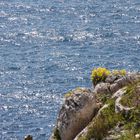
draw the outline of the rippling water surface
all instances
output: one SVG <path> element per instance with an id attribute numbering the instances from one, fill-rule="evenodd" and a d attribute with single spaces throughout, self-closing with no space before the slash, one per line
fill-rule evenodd
<path id="1" fill-rule="evenodd" d="M 56 118 L 59 109 L 62 103 L 63 96 L 65 92 L 78 86 L 83 86 L 90 87 L 90 72 L 93 67 L 102 66 L 112 69 L 119 68 L 124 68 L 129 71 L 133 70 L 136 71 L 140 70 L 140 0 L 57 0 L 0 0 L 0 140 L 22 140 L 26 134 L 32 134 L 35 140 L 48 140 Z"/>

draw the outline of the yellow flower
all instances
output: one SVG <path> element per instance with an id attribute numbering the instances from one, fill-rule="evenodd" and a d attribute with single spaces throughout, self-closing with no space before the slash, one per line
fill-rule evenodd
<path id="1" fill-rule="evenodd" d="M 98 82 L 104 81 L 106 77 L 110 74 L 110 71 L 109 70 L 105 68 L 99 67 L 100 68 L 96 68 L 92 70 L 91 79 L 93 82 L 95 86 Z"/>

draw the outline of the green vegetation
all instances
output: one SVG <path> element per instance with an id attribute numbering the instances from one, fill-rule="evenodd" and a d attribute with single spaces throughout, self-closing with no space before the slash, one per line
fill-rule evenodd
<path id="1" fill-rule="evenodd" d="M 103 103 L 101 104 L 105 104 L 107 101 L 107 100 L 111 98 L 111 94 L 109 93 L 103 94 L 105 93 L 100 93 L 102 94 L 96 94 L 96 99 L 97 101 Z"/>
<path id="2" fill-rule="evenodd" d="M 115 105 L 114 107 L 115 102 L 114 99 L 110 99 L 112 100 L 108 100 L 109 107 L 108 105 L 108 107 L 103 109 L 98 116 L 95 117 L 92 121 L 88 128 L 88 132 L 85 136 L 81 136 L 83 137 L 79 138 L 79 140 L 90 140 L 91 138 L 95 138 L 97 140 L 102 140 L 107 134 L 109 130 L 115 126 L 116 126 L 117 123 L 123 120 L 123 116 L 120 114 L 116 114 L 115 111 Z"/>
<path id="3" fill-rule="evenodd" d="M 110 71 L 109 70 L 105 68 L 99 67 L 100 68 L 96 68 L 92 70 L 91 79 L 93 83 L 94 86 L 98 84 L 99 82 L 104 81 L 105 81 L 105 80 L 110 73 Z"/>
<path id="4" fill-rule="evenodd" d="M 128 134 L 134 135 L 138 133 L 140 134 L 140 82 L 135 82 L 137 83 L 129 84 L 131 85 L 127 86 L 127 88 L 126 92 L 121 101 L 121 104 L 125 106 L 132 107 L 133 107 L 135 108 L 131 110 L 128 115 L 125 126 L 124 127 L 125 129 L 130 131 L 130 130 L 132 131 Z"/>
<path id="5" fill-rule="evenodd" d="M 92 70 L 91 79 L 93 83 L 94 87 L 95 86 L 100 82 L 104 82 L 106 78 L 110 75 L 119 76 L 117 75 L 124 76 L 126 75 L 126 70 L 122 69 L 123 70 L 117 70 L 109 71 L 109 70 L 105 68 L 99 67 L 100 68 L 96 68 Z"/>
<path id="6" fill-rule="evenodd" d="M 137 140 L 139 139 L 135 138 L 135 134 L 131 131 L 127 131 L 125 134 L 121 135 L 122 136 L 118 139 L 121 140 Z"/>
<path id="7" fill-rule="evenodd" d="M 125 76 L 126 74 L 126 70 L 124 69 L 120 70 L 114 70 L 111 72 L 112 74 L 117 76 L 118 75 Z"/>
<path id="8" fill-rule="evenodd" d="M 127 107 L 134 107 L 133 109 L 127 112 L 123 112 L 123 111 L 119 113 L 115 113 L 115 99 L 111 99 L 107 96 L 100 94 L 98 98 L 105 104 L 108 104 L 108 107 L 104 108 L 92 121 L 87 128 L 88 130 L 86 134 L 82 136 L 83 135 L 80 136 L 78 140 L 90 140 L 91 138 L 95 138 L 95 140 L 101 140 L 105 137 L 108 136 L 108 132 L 114 128 L 119 124 L 121 124 L 121 128 L 117 134 L 117 135 L 121 137 L 116 138 L 119 140 L 136 140 L 140 139 L 135 137 L 136 134 L 140 134 L 140 82 L 136 82 L 136 83 L 131 84 L 126 87 L 126 92 L 123 96 L 123 97 L 121 101 L 122 104 Z M 123 130 L 124 133 L 120 132 Z"/>
<path id="9" fill-rule="evenodd" d="M 140 82 L 136 82 L 136 83 L 131 84 L 127 86 L 125 95 L 123 96 L 121 101 L 122 105 L 130 107 L 140 107 L 140 90 L 139 85 L 140 87 Z"/>

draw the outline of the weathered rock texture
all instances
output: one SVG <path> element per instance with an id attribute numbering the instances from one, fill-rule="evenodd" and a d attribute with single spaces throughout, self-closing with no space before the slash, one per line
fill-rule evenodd
<path id="1" fill-rule="evenodd" d="M 68 97 L 66 97 L 65 102 L 62 107 L 59 114 L 57 122 L 56 128 L 59 133 L 61 140 L 73 140 L 76 135 L 88 124 L 95 115 L 99 107 L 98 103 L 96 103 L 95 95 L 94 95 L 90 89 L 82 88 L 78 88 L 70 92 L 71 95 Z M 54 140 L 54 135 L 52 137 Z"/>
<path id="2" fill-rule="evenodd" d="M 113 98 L 116 98 L 115 103 L 115 112 L 118 113 L 124 111 L 122 112 L 127 112 L 134 108 L 135 107 L 130 107 L 132 108 L 124 106 L 123 106 L 120 101 L 121 101 L 123 96 L 126 92 L 126 90 L 127 89 L 123 88 L 119 90 L 113 95 Z"/>
<path id="3" fill-rule="evenodd" d="M 129 131 L 128 132 L 124 129 L 126 126 L 125 124 L 130 118 L 133 123 L 137 125 L 138 129 L 135 129 L 140 131 L 140 122 L 139 118 L 140 112 L 140 99 L 138 95 L 140 95 L 140 73 L 130 73 L 125 76 L 117 75 L 118 76 L 109 75 L 106 79 L 104 83 L 100 83 L 96 85 L 96 87 L 92 90 L 84 88 L 78 88 L 70 92 L 69 95 L 65 99 L 65 101 L 59 113 L 56 126 L 50 140 L 102 140 L 100 139 L 109 140 L 117 139 L 119 140 L 122 135 L 126 135 Z M 138 134 L 133 135 L 135 139 L 135 135 L 138 137 L 140 134 L 136 131 Z M 134 113 L 135 109 L 137 110 L 137 114 Z M 135 118 L 134 120 L 132 116 L 135 114 Z M 128 124 L 133 127 L 132 123 Z M 133 100 L 129 99 L 129 95 Z M 132 139 L 132 135 L 128 138 Z M 138 119 L 136 122 L 135 119 L 138 117 Z M 136 101 L 135 105 L 132 103 Z M 133 93 L 135 97 L 133 98 Z M 129 101 L 127 103 L 127 98 Z M 127 140 L 129 139 L 124 138 Z"/>

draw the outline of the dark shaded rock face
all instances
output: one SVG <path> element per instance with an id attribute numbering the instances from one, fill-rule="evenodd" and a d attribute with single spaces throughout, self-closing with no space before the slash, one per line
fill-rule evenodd
<path id="1" fill-rule="evenodd" d="M 71 93 L 72 95 L 66 98 L 64 103 L 60 111 L 57 122 L 56 128 L 59 132 L 59 134 L 61 138 L 61 140 L 73 140 L 76 135 L 88 124 L 95 115 L 98 109 L 99 108 L 97 103 L 96 102 L 95 97 L 91 90 L 84 88 L 80 88 L 73 90 Z M 53 135 L 51 139 L 55 139 Z"/>
<path id="2" fill-rule="evenodd" d="M 33 140 L 32 136 L 30 135 L 29 135 L 25 137 L 25 140 Z"/>
<path id="3" fill-rule="evenodd" d="M 100 83 L 96 85 L 96 87 L 92 90 L 85 88 L 78 88 L 70 92 L 69 93 L 67 97 L 66 95 L 65 101 L 59 113 L 55 129 L 50 139 L 51 140 L 84 140 L 101 139 L 100 136 L 98 138 L 98 133 L 93 133 L 98 130 L 97 129 L 101 132 L 100 128 L 98 128 L 96 124 L 98 119 L 102 121 L 102 123 L 98 122 L 101 126 L 103 124 L 108 130 L 101 128 L 105 131 L 103 132 L 105 133 L 109 130 L 101 116 L 102 112 L 104 112 L 104 110 L 108 112 L 107 109 L 110 109 L 110 112 L 115 114 L 112 114 L 112 116 L 116 117 L 116 120 L 112 121 L 110 127 L 111 125 L 115 128 L 112 128 L 110 132 L 110 133 L 114 133 L 114 129 L 118 127 L 114 125 L 118 125 L 117 120 L 121 115 L 119 115 L 123 112 L 125 117 L 127 115 L 134 109 L 134 107 L 128 106 L 128 107 L 124 105 L 121 102 L 122 98 L 124 103 L 126 102 L 124 98 L 128 91 L 129 86 L 131 85 L 135 85 L 136 81 L 140 81 L 140 74 L 135 74 L 130 73 L 132 74 L 128 74 L 125 76 L 112 76 L 112 75 L 107 77 L 104 83 Z M 140 83 L 138 86 L 137 93 L 139 93 L 140 89 Z M 107 113 L 108 117 L 104 116 L 104 118 L 108 119 L 109 115 Z M 113 139 L 110 136 L 105 139 Z M 97 130 L 93 130 L 91 129 L 96 129 Z M 129 100 L 129 95 L 128 97 L 127 97 Z M 103 136 L 106 134 L 101 135 Z M 119 136 L 119 134 L 116 135 Z"/>

